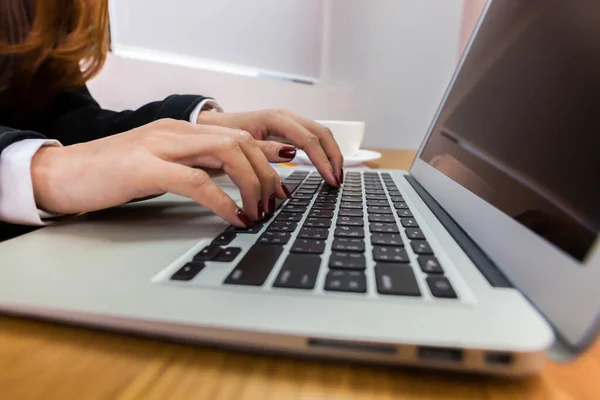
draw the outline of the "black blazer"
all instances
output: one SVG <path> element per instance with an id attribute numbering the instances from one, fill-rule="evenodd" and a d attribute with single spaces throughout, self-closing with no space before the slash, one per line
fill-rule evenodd
<path id="1" fill-rule="evenodd" d="M 39 138 L 58 139 L 64 146 L 97 139 L 130 130 L 159 119 L 168 118 L 184 120 L 189 120 L 192 111 L 206 97 L 193 95 L 172 95 L 161 101 L 150 103 L 136 110 L 129 110 L 118 112 L 102 109 L 85 86 L 80 88 L 63 92 L 57 96 L 41 112 L 32 112 L 16 113 L 8 109 L 0 109 L 0 155 L 5 148 L 18 141 L 30 138 Z M 0 222 L 0 240 L 12 237 L 33 229 L 29 227 L 21 227 Z"/>

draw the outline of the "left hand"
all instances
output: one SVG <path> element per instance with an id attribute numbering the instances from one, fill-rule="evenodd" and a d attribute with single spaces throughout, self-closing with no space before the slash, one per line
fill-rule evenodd
<path id="1" fill-rule="evenodd" d="M 277 154 L 281 148 L 281 143 L 264 140 L 270 136 L 277 136 L 285 139 L 295 146 L 305 151 L 318 171 L 329 184 L 339 186 L 343 181 L 343 157 L 337 144 L 330 130 L 314 121 L 297 115 L 287 110 L 263 110 L 249 112 L 235 113 L 201 112 L 198 118 L 198 124 L 223 126 L 243 130 L 250 133 L 258 142 L 259 146 L 270 161 L 278 161 L 282 158 Z"/>

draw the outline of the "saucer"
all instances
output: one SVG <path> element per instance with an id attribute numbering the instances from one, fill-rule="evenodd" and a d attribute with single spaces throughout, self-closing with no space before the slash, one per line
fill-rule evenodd
<path id="1" fill-rule="evenodd" d="M 378 159 L 382 157 L 381 153 L 375 151 L 360 149 L 358 153 L 353 156 L 349 157 L 344 157 L 344 166 L 347 167 L 356 166 L 360 165 L 365 162 L 374 160 Z M 312 165 L 310 160 L 304 151 L 298 149 L 295 159 L 293 161 L 299 164 Z"/>

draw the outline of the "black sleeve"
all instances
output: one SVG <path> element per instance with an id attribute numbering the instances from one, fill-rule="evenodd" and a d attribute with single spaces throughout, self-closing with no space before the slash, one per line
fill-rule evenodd
<path id="1" fill-rule="evenodd" d="M 0 156 L 3 150 L 12 144 L 21 140 L 28 139 L 45 139 L 45 137 L 37 132 L 29 131 L 22 131 L 12 128 L 0 126 Z"/>
<path id="2" fill-rule="evenodd" d="M 147 104 L 136 110 L 129 110 L 118 112 L 102 109 L 89 92 L 87 87 L 83 87 L 63 92 L 57 96 L 40 112 L 29 114 L 18 120 L 8 124 L 24 130 L 31 130 L 39 132 L 50 138 L 59 140 L 63 145 L 67 145 L 94 140 L 132 129 L 160 119 L 169 118 L 183 120 L 188 120 L 194 108 L 207 97 L 192 95 L 172 95 L 163 100 Z"/>

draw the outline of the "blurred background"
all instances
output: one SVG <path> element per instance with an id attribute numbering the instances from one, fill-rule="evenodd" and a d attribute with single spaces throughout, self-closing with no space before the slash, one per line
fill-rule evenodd
<path id="1" fill-rule="evenodd" d="M 92 93 L 104 107 L 118 110 L 135 107 L 174 93 L 191 93 L 214 97 L 228 112 L 269 108 L 285 108 L 314 119 L 364 120 L 367 124 L 363 147 L 396 148 L 418 148 L 486 0 L 168 0 L 111 0 L 111 52 L 103 72 L 88 84 Z"/>

